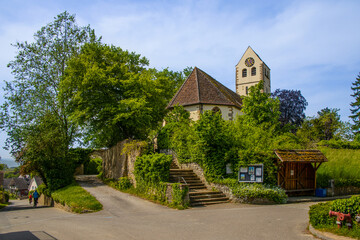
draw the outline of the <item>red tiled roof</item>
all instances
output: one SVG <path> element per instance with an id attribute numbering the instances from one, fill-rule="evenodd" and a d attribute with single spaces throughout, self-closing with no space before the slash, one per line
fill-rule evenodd
<path id="1" fill-rule="evenodd" d="M 186 106 L 190 105 L 201 104 L 224 105 L 237 107 L 237 108 L 241 109 L 242 103 L 241 97 L 237 94 L 223 85 L 219 82 L 203 71 L 196 67 L 195 68 L 180 88 L 168 105 L 167 108 L 172 108 L 176 105 Z"/>

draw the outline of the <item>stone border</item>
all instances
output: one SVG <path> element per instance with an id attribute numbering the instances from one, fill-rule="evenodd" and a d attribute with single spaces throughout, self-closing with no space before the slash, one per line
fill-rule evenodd
<path id="1" fill-rule="evenodd" d="M 327 232 L 323 232 L 316 229 L 310 224 L 309 225 L 309 229 L 310 233 L 317 237 L 318 238 L 324 240 L 354 240 L 354 238 L 347 237 L 333 234 L 334 233 Z"/>

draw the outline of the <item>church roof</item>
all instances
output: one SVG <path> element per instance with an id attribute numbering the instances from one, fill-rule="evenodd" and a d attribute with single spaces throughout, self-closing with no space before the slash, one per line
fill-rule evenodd
<path id="1" fill-rule="evenodd" d="M 203 71 L 196 67 L 194 69 L 180 88 L 168 105 L 167 108 L 172 108 L 176 105 L 186 106 L 190 105 L 203 104 L 222 105 L 233 106 L 241 109 L 242 104 L 242 100 L 240 96 L 217 81 L 209 75 Z"/>

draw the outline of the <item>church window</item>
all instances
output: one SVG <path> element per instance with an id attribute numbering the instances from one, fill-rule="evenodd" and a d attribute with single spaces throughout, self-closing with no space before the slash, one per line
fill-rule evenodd
<path id="1" fill-rule="evenodd" d="M 221 115 L 221 111 L 219 107 L 215 107 L 212 109 L 213 113 L 215 113 L 219 112 Z"/>
<path id="2" fill-rule="evenodd" d="M 247 69 L 243 69 L 242 72 L 242 77 L 247 77 Z"/>
<path id="3" fill-rule="evenodd" d="M 254 76 L 256 75 L 256 67 L 252 67 L 254 68 L 251 68 L 251 75 Z"/>
<path id="4" fill-rule="evenodd" d="M 246 85 L 246 95 L 248 95 L 248 87 Z"/>

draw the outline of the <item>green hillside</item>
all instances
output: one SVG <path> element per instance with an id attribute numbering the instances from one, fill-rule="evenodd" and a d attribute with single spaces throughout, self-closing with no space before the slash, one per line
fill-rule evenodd
<path id="1" fill-rule="evenodd" d="M 330 162 L 323 163 L 321 167 L 318 169 L 317 176 L 317 182 L 320 184 L 326 184 L 329 179 L 334 179 L 336 186 L 360 186 L 360 149 L 334 149 L 326 147 L 321 147 L 320 150 L 322 151 L 329 161 Z"/>

